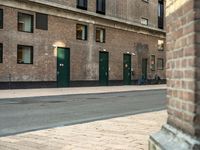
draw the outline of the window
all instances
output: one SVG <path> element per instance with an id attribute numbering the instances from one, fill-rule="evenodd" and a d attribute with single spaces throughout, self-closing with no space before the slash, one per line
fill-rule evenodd
<path id="1" fill-rule="evenodd" d="M 158 40 L 158 49 L 159 51 L 163 51 L 164 49 L 164 41 L 162 40 Z"/>
<path id="2" fill-rule="evenodd" d="M 163 0 L 158 0 L 158 28 L 163 29 L 164 27 L 164 5 Z"/>
<path id="3" fill-rule="evenodd" d="M 48 15 L 39 13 L 36 13 L 36 28 L 39 29 L 44 30 L 48 30 Z"/>
<path id="4" fill-rule="evenodd" d="M 87 40 L 87 26 L 85 25 L 77 24 L 76 29 L 77 34 L 76 32 L 77 35 L 77 39 L 82 40 Z"/>
<path id="5" fill-rule="evenodd" d="M 96 42 L 99 42 L 104 43 L 105 41 L 105 29 L 100 28 L 96 28 Z"/>
<path id="6" fill-rule="evenodd" d="M 0 29 L 3 29 L 3 9 L 0 9 Z"/>
<path id="7" fill-rule="evenodd" d="M 154 71 L 155 71 L 155 64 L 156 66 L 155 61 L 155 55 L 151 55 L 151 70 Z"/>
<path id="8" fill-rule="evenodd" d="M 3 45 L 4 44 L 0 43 L 0 63 L 3 63 Z"/>
<path id="9" fill-rule="evenodd" d="M 18 31 L 29 32 L 31 32 L 32 34 L 33 30 L 33 15 L 26 14 L 22 13 L 18 13 Z"/>
<path id="10" fill-rule="evenodd" d="M 85 10 L 87 10 L 87 0 L 77 0 L 77 8 Z"/>
<path id="11" fill-rule="evenodd" d="M 97 6 L 96 5 L 97 9 L 96 7 L 96 12 L 101 14 L 105 14 L 105 6 L 106 8 L 105 0 L 97 0 L 96 4 Z"/>
<path id="12" fill-rule="evenodd" d="M 160 58 L 158 58 L 157 61 L 157 69 L 159 70 L 163 70 L 164 68 L 164 59 Z"/>
<path id="13" fill-rule="evenodd" d="M 141 24 L 144 25 L 148 25 L 148 19 L 144 18 L 141 18 Z"/>
<path id="14" fill-rule="evenodd" d="M 17 54 L 17 63 L 20 64 L 33 64 L 33 48 L 32 46 L 28 46 L 18 45 Z"/>

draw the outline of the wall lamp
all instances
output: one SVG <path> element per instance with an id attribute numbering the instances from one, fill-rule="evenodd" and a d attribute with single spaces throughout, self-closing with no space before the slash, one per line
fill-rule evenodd
<path id="1" fill-rule="evenodd" d="M 54 47 L 52 48 L 56 48 L 59 47 L 55 44 L 51 45 Z"/>
<path id="2" fill-rule="evenodd" d="M 133 53 L 131 54 L 134 56 L 137 54 Z"/>

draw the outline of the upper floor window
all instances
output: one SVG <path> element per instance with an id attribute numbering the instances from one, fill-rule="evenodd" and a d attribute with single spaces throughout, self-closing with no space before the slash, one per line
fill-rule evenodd
<path id="1" fill-rule="evenodd" d="M 97 9 L 96 7 L 96 12 L 101 14 L 105 14 L 105 9 L 106 7 L 105 0 L 97 0 L 96 4 L 97 6 L 96 5 Z"/>
<path id="2" fill-rule="evenodd" d="M 3 27 L 3 9 L 0 9 L 0 29 L 4 28 Z"/>
<path id="3" fill-rule="evenodd" d="M 163 0 L 158 0 L 158 28 L 163 29 L 164 27 L 164 4 Z"/>
<path id="4" fill-rule="evenodd" d="M 144 25 L 148 25 L 148 19 L 144 18 L 141 18 L 141 24 Z"/>
<path id="5" fill-rule="evenodd" d="M 39 29 L 44 30 L 48 30 L 48 15 L 46 14 L 36 13 L 36 28 Z"/>
<path id="6" fill-rule="evenodd" d="M 105 41 L 105 29 L 100 28 L 96 28 L 96 42 L 104 43 Z"/>
<path id="7" fill-rule="evenodd" d="M 18 31 L 29 32 L 31 32 L 32 34 L 33 30 L 33 15 L 21 13 L 18 13 Z"/>
<path id="8" fill-rule="evenodd" d="M 77 8 L 78 8 L 82 9 L 87 10 L 87 0 L 77 0 Z"/>
<path id="9" fill-rule="evenodd" d="M 3 45 L 4 44 L 0 43 L 0 63 L 3 63 Z"/>
<path id="10" fill-rule="evenodd" d="M 163 70 L 164 68 L 164 59 L 160 58 L 158 58 L 157 61 L 157 69 L 159 70 Z"/>
<path id="11" fill-rule="evenodd" d="M 77 39 L 82 40 L 87 40 L 87 26 L 85 25 L 77 24 L 76 27 L 76 35 Z"/>
<path id="12" fill-rule="evenodd" d="M 17 63 L 20 64 L 33 64 L 33 47 L 31 46 L 18 45 L 17 54 Z"/>

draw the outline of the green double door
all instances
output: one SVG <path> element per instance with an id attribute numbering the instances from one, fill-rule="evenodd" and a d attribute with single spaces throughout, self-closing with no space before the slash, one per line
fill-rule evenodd
<path id="1" fill-rule="evenodd" d="M 57 48 L 57 86 L 60 87 L 69 87 L 70 79 L 70 49 L 68 48 Z"/>
<path id="2" fill-rule="evenodd" d="M 107 52 L 99 52 L 99 84 L 102 86 L 106 86 L 108 85 L 109 75 L 109 53 Z"/>
<path id="3" fill-rule="evenodd" d="M 129 54 L 124 54 L 123 59 L 123 80 L 125 85 L 130 85 L 131 83 L 131 55 Z"/>

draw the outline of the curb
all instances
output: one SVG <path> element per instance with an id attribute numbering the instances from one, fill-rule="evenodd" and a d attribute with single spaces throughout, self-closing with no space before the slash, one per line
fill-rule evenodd
<path id="1" fill-rule="evenodd" d="M 150 85 L 152 86 L 116 86 L 110 87 L 112 86 L 106 87 L 90 87 L 72 88 L 64 88 L 38 89 L 28 89 L 10 90 L 0 90 L 0 100 L 5 99 L 21 98 L 36 97 L 58 96 L 75 95 L 95 94 L 117 93 L 124 92 L 132 92 L 143 91 L 162 90 L 166 90 L 166 85 L 158 85 L 154 86 Z"/>

